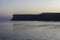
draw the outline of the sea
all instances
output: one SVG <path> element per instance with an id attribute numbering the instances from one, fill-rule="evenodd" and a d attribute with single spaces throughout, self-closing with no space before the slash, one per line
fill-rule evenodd
<path id="1" fill-rule="evenodd" d="M 50 21 L 8 21 L 4 22 L 0 22 L 0 40 L 60 40 L 60 22 Z"/>

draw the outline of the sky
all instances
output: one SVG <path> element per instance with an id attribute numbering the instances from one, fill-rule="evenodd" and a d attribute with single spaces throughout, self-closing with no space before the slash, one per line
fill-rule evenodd
<path id="1" fill-rule="evenodd" d="M 38 14 L 44 12 L 60 12 L 60 0 L 0 0 L 0 16 L 3 16 L 1 15 L 6 16 L 4 15 L 8 16 L 6 15 L 10 16 L 8 15 L 19 14 Z"/>

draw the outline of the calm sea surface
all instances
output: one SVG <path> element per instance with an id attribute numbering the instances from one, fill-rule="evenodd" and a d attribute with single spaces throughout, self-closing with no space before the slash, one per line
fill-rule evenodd
<path id="1" fill-rule="evenodd" d="M 7 22 L 0 22 L 0 40 L 60 40 L 60 22 L 48 22 L 34 21 L 9 21 Z"/>

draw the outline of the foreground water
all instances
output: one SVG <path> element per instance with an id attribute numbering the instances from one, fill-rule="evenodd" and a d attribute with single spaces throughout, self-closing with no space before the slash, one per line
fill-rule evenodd
<path id="1" fill-rule="evenodd" d="M 15 22 L 11 21 L 13 22 L 0 22 L 0 40 L 60 40 L 60 22 L 48 22 L 34 21 L 13 21 Z"/>

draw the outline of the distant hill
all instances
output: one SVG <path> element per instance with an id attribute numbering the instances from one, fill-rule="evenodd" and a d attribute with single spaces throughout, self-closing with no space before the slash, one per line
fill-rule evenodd
<path id="1" fill-rule="evenodd" d="M 13 18 L 10 20 L 17 21 L 60 21 L 60 13 L 51 13 L 45 12 L 47 13 L 38 14 L 38 15 L 26 14 L 13 14 Z"/>

